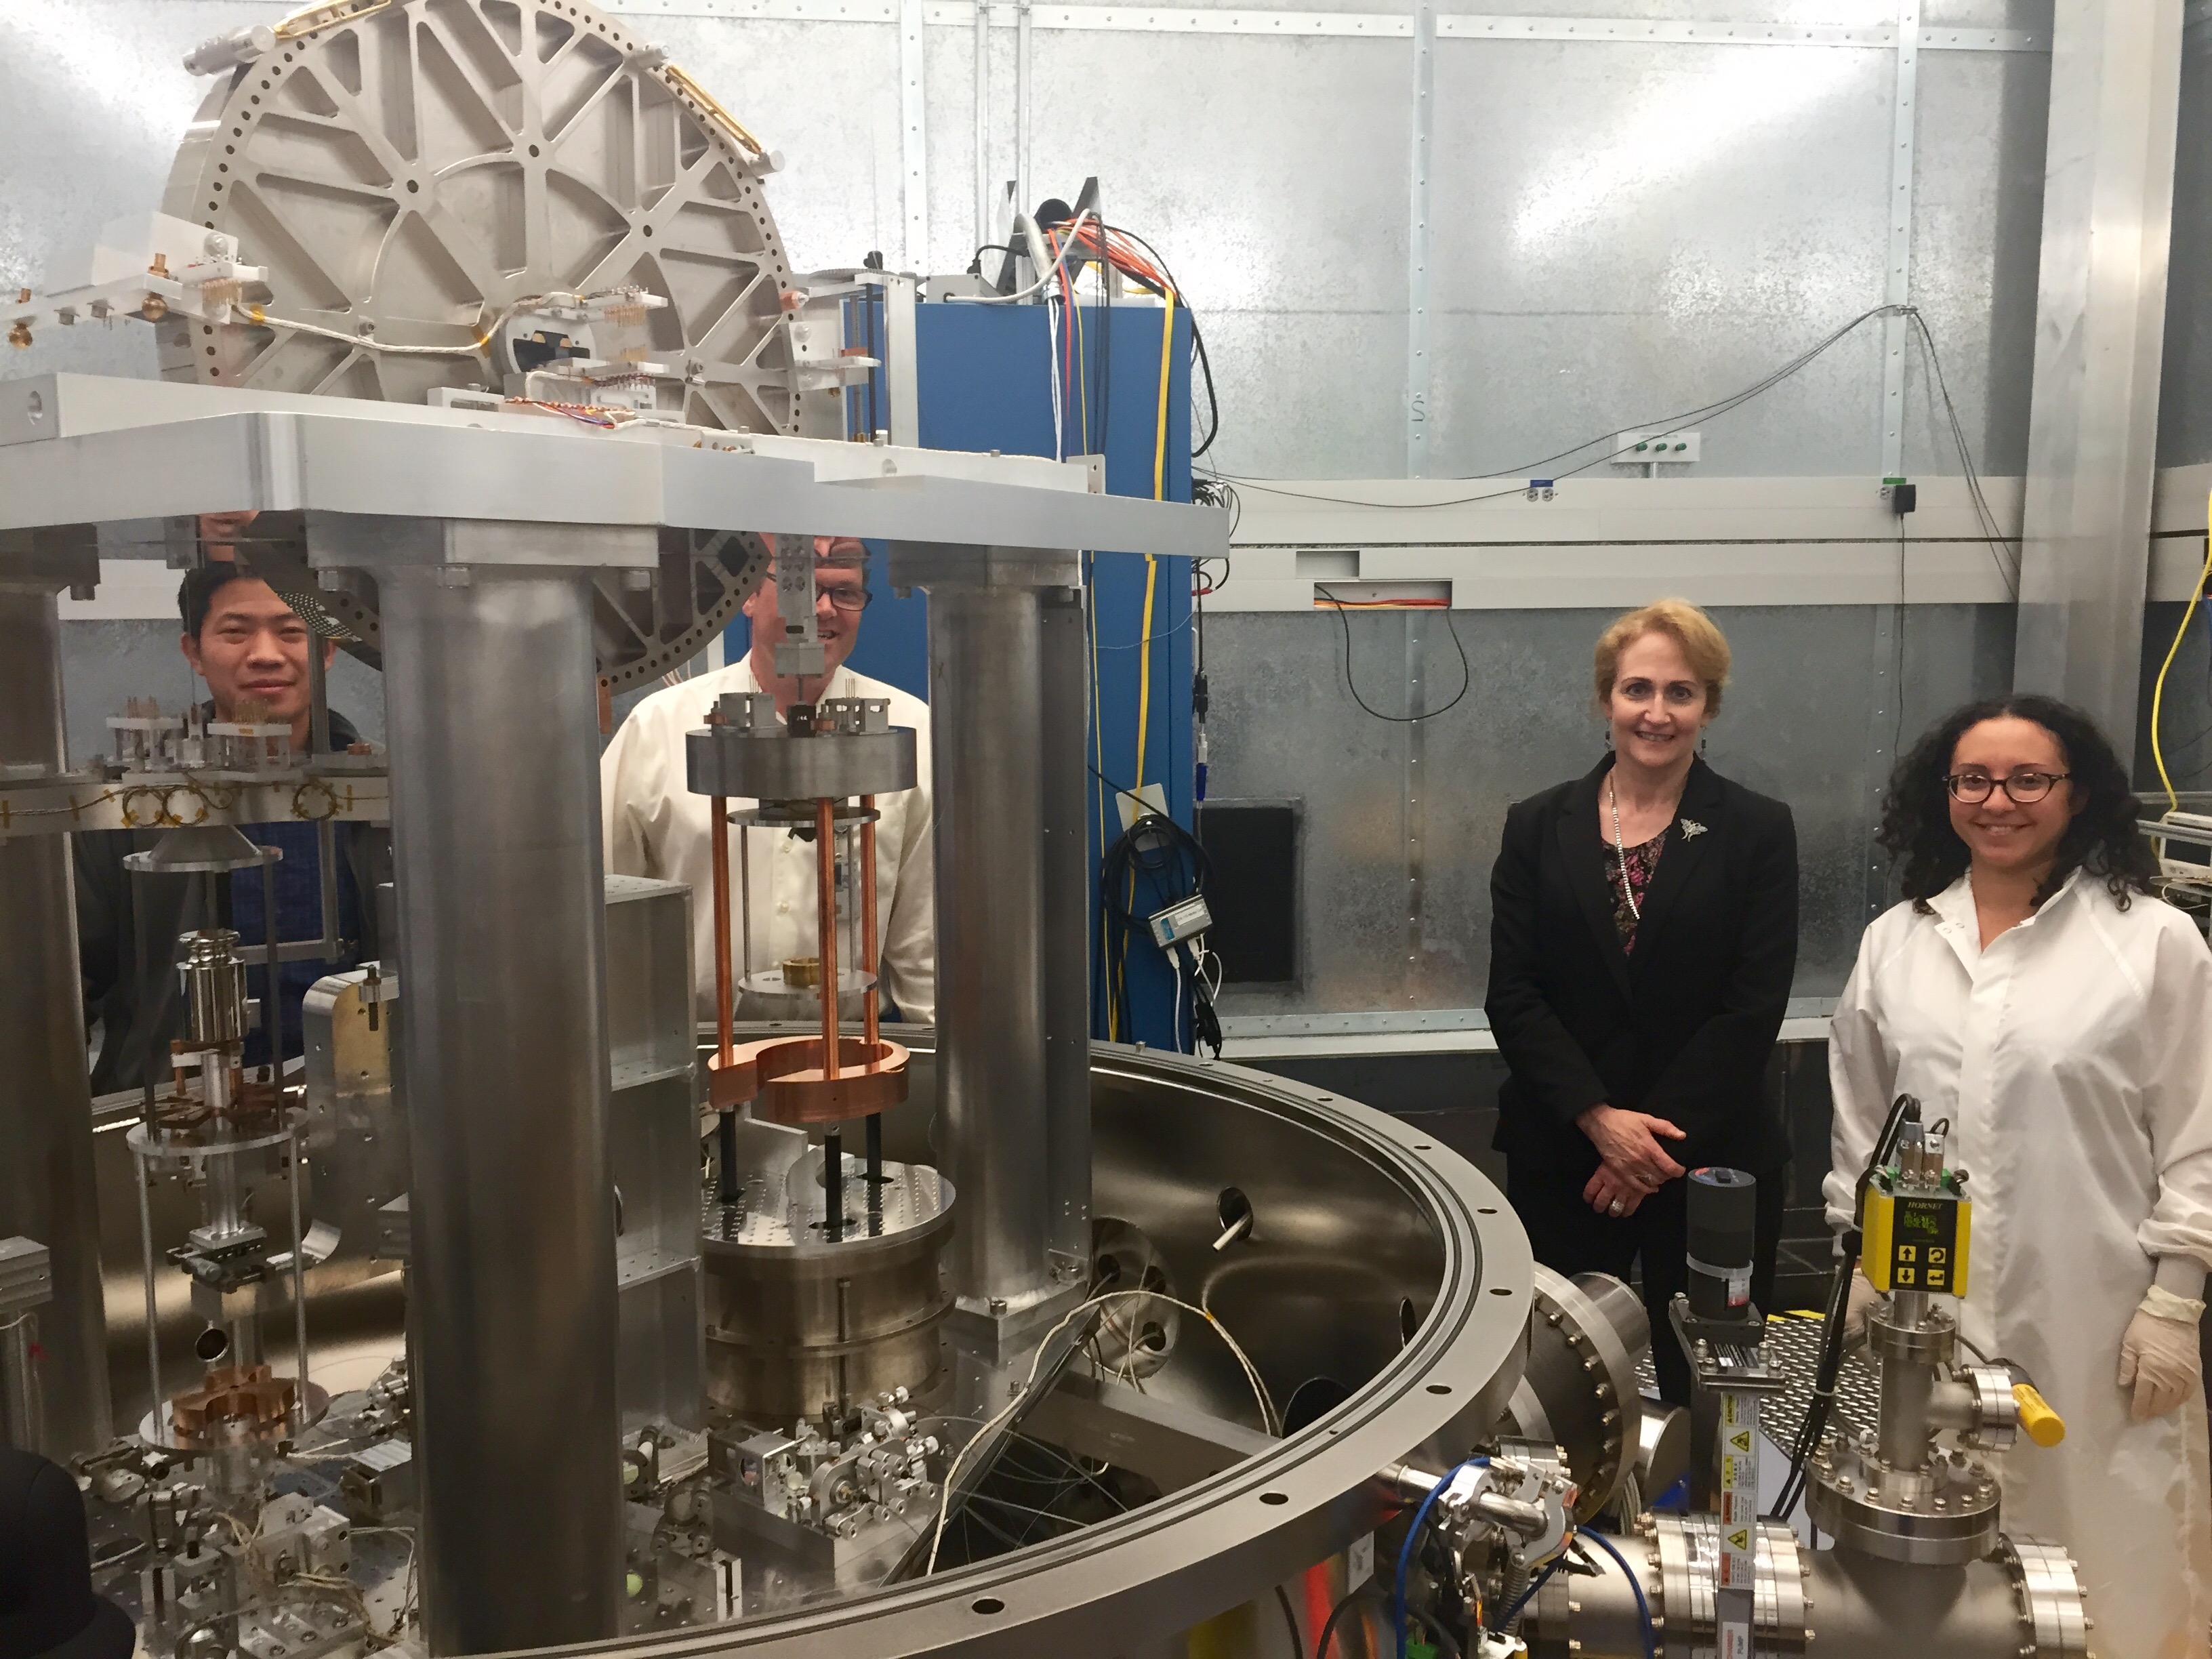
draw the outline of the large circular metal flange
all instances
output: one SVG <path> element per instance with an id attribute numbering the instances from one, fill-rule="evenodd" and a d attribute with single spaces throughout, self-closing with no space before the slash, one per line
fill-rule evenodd
<path id="1" fill-rule="evenodd" d="M 1888 1560 L 1918 1565 L 1960 1565 L 1986 1555 L 1999 1541 L 2000 1497 L 1996 1483 L 1978 1464 L 1936 1458 L 1926 1472 L 1900 1475 L 1867 1458 L 1850 1447 L 1839 1445 L 1818 1455 L 1807 1482 L 1808 1512 L 1815 1526 L 1844 1546 Z"/>
<path id="2" fill-rule="evenodd" d="M 1641 1303 L 1625 1284 L 1603 1274 L 1585 1274 L 1571 1279 L 1540 1266 L 1534 1289 L 1534 1311 L 1526 1370 L 1511 1401 L 1512 1421 L 1520 1433 L 1553 1442 L 1564 1449 L 1577 1486 L 1577 1519 L 1587 1522 L 1611 1504 L 1634 1457 L 1640 1424 L 1640 1395 L 1634 1357 L 1650 1342 L 1649 1318 Z"/>
<path id="3" fill-rule="evenodd" d="M 162 204 L 167 213 L 238 237 L 242 262 L 267 268 L 266 326 L 214 327 L 177 315 L 157 331 L 165 378 L 420 404 L 436 387 L 504 389 L 487 343 L 521 301 L 635 286 L 668 302 L 635 319 L 635 350 L 682 378 L 682 417 L 694 425 L 794 433 L 799 427 L 780 302 L 792 272 L 761 187 L 769 160 L 656 49 L 623 23 L 574 0 L 391 0 L 330 23 L 279 32 L 274 48 L 214 83 L 179 150 Z"/>
<path id="4" fill-rule="evenodd" d="M 1721 1543 L 1717 1517 L 1710 1514 L 1655 1516 L 1651 1535 L 1659 1565 L 1662 1606 L 1652 1607 L 1653 1622 L 1664 1629 L 1667 1659 L 1689 1659 L 1693 1653 L 1715 1651 L 1717 1578 Z M 1800 1655 L 1811 1639 L 1796 1535 L 1784 1524 L 1761 1522 L 1754 1547 L 1756 1574 L 1753 1589 L 1754 1650 L 1763 1655 Z"/>
<path id="5" fill-rule="evenodd" d="M 1399 1507 L 1376 1474 L 1408 1457 L 1437 1468 L 1455 1462 L 1493 1426 L 1516 1381 L 1530 1305 L 1534 1264 L 1526 1237 L 1498 1190 L 1468 1161 L 1407 1124 L 1310 1087 L 1230 1066 L 1097 1043 L 1092 1046 L 1093 1076 L 1101 1090 L 1139 1089 L 1148 1104 L 1209 1136 L 1275 1120 L 1289 1135 L 1321 1137 L 1403 1194 L 1440 1261 L 1433 1301 L 1411 1339 L 1340 1406 L 1250 1458 L 1109 1522 L 1004 1556 L 826 1607 L 592 1646 L 592 1659 L 699 1659 L 726 1655 L 889 1659 L 959 1655 L 962 1659 L 1115 1659 L 1260 1595 L 1369 1532 Z"/>
<path id="6" fill-rule="evenodd" d="M 832 799 L 891 793 L 915 787 L 918 776 L 915 732 L 902 726 L 875 733 L 821 732 L 793 737 L 779 728 L 763 732 L 706 726 L 686 733 L 687 785 L 692 793 L 768 800 Z"/>
<path id="7" fill-rule="evenodd" d="M 2021 1639 L 2019 1651 L 2024 1659 L 2085 1659 L 2090 1655 L 2089 1621 L 2075 1561 L 2062 1547 L 2028 1537 L 2006 1539 L 2000 1554 L 2013 1579 Z"/>

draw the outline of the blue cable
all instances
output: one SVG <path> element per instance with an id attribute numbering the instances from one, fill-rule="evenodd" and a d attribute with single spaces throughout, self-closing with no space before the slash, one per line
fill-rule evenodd
<path id="1" fill-rule="evenodd" d="M 1578 1528 L 1579 1534 L 1599 1545 L 1620 1566 L 1634 1594 L 1638 1611 L 1645 1659 L 1656 1659 L 1654 1632 L 1647 1601 L 1638 1577 L 1609 1539 L 1589 1527 Z"/>
<path id="2" fill-rule="evenodd" d="M 1509 1633 L 1515 1620 L 1550 1578 L 1565 1564 L 1566 1558 L 1564 1551 L 1549 1563 L 1506 1611 L 1503 1618 L 1492 1626 L 1499 1634 Z"/>
<path id="3" fill-rule="evenodd" d="M 1407 1636 L 1406 1612 L 1407 1582 L 1409 1566 L 1423 1526 L 1437 1497 L 1443 1492 L 1460 1472 L 1471 1467 L 1487 1467 L 1489 1458 L 1479 1456 L 1466 1460 L 1446 1474 L 1427 1493 L 1418 1508 L 1397 1559 L 1393 1601 L 1393 1616 L 1396 1659 L 1406 1659 Z"/>

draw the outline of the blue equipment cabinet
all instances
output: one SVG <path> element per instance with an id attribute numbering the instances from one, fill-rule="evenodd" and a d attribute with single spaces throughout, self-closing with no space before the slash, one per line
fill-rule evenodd
<path id="1" fill-rule="evenodd" d="M 1189 1046 L 1187 989 L 1179 1011 L 1176 975 L 1141 921 L 1161 902 L 1140 890 L 1131 902 L 1139 919 L 1110 950 L 1100 913 L 1097 872 L 1103 854 L 1122 834 L 1115 792 L 1150 786 L 1164 791 L 1169 815 L 1187 831 L 1194 820 L 1190 561 L 1100 552 L 1087 559 L 1095 643 L 1090 752 L 1093 1035 L 1164 1048 Z M 1151 303 L 1079 307 L 1076 340 L 1061 339 L 1061 453 L 1103 453 L 1109 492 L 1151 498 L 1174 500 L 1190 501 L 1190 314 Z M 1041 306 L 928 303 L 916 307 L 920 442 L 933 448 L 1052 456 L 1055 452 L 1052 346 L 1046 310 Z M 854 671 L 927 698 L 926 595 L 896 598 L 885 580 L 884 548 L 873 545 L 869 567 L 872 600 L 849 661 Z M 749 630 L 742 617 L 727 636 L 732 661 L 746 648 Z M 1169 327 L 1164 422 L 1160 390 L 1164 320 Z"/>

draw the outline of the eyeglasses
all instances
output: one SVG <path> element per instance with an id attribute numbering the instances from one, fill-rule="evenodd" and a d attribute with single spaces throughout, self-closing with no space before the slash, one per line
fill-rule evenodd
<path id="1" fill-rule="evenodd" d="M 864 586 L 844 587 L 817 586 L 817 599 L 827 599 L 836 610 L 848 613 L 857 613 L 866 609 L 872 598 L 872 591 Z"/>
<path id="2" fill-rule="evenodd" d="M 2004 779 L 1996 779 L 1979 771 L 1947 775 L 1944 781 L 1951 797 L 1965 804 L 1978 804 L 1987 800 L 1994 789 L 2001 788 L 2014 804 L 2029 805 L 2047 797 L 2054 785 L 2070 777 L 2069 773 L 2049 773 L 2038 770 L 2017 770 Z"/>

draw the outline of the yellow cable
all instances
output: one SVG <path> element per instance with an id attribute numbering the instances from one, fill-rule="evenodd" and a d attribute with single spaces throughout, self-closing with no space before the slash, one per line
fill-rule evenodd
<path id="1" fill-rule="evenodd" d="M 1139 704 L 1137 732 L 1134 793 L 1137 810 L 1142 811 L 1149 716 L 1151 650 L 1158 568 L 1156 556 L 1146 555 L 1146 588 L 1139 635 Z M 1164 284 L 1164 325 L 1156 417 L 1156 437 L 1153 476 L 1155 501 L 1164 500 L 1165 447 L 1171 368 L 1175 292 Z M 1125 930 L 1119 972 L 1125 986 L 1128 938 Z M 1134 867 L 1130 872 L 1127 904 L 1133 905 Z"/>
<path id="2" fill-rule="evenodd" d="M 1148 732 L 1150 684 L 1150 659 L 1158 567 L 1155 556 L 1146 555 L 1146 577 L 1139 639 L 1139 705 L 1137 732 L 1134 792 L 1141 803 L 1146 775 L 1146 738 Z"/>
<path id="3" fill-rule="evenodd" d="M 1092 453 L 1091 447 L 1087 392 L 1087 370 L 1084 331 L 1079 299 L 1079 284 L 1071 284 L 1078 300 L 1070 307 L 1073 313 L 1076 347 L 1076 363 L 1078 373 L 1079 405 L 1084 454 Z"/>
<path id="4" fill-rule="evenodd" d="M 2206 562 L 2192 590 L 2183 616 L 2154 684 L 2151 723 L 2151 738 L 2154 763 L 2168 801 L 2168 814 L 2179 809 L 2179 801 L 2163 757 L 2160 730 L 2163 691 L 2167 674 L 2174 660 L 2208 580 L 2212 580 L 2212 531 L 2208 531 Z M 2212 523 L 2212 503 L 2208 504 L 2208 521 Z"/>

